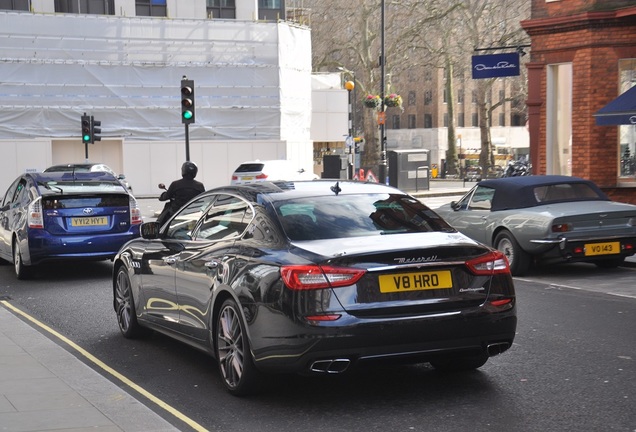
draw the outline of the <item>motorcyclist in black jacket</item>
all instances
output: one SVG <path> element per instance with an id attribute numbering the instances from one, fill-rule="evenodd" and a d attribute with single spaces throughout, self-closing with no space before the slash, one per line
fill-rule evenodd
<path id="1" fill-rule="evenodd" d="M 182 178 L 178 180 L 173 181 L 168 188 L 159 197 L 159 201 L 169 201 L 164 208 L 157 220 L 161 225 L 184 205 L 194 197 L 205 191 L 204 185 L 195 179 L 198 172 L 198 168 L 196 164 L 187 160 L 181 167 Z M 165 190 L 165 186 L 162 182 L 159 187 Z"/>

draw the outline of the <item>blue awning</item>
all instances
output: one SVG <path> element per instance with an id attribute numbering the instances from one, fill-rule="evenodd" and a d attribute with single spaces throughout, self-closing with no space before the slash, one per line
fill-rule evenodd
<path id="1" fill-rule="evenodd" d="M 594 115 L 597 125 L 625 125 L 636 124 L 636 86 L 633 86 L 615 99 L 599 110 Z"/>

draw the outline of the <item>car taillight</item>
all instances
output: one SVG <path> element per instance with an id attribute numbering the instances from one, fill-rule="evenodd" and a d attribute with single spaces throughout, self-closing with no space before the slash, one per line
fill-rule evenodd
<path id="1" fill-rule="evenodd" d="M 231 180 L 238 180 L 238 176 L 234 175 L 232 175 Z"/>
<path id="2" fill-rule="evenodd" d="M 365 270 L 358 269 L 311 265 L 291 265 L 291 266 L 281 266 L 281 275 L 285 283 L 290 289 L 297 290 L 305 290 L 330 288 L 348 286 L 357 282 L 364 274 Z"/>
<path id="3" fill-rule="evenodd" d="M 140 224 L 144 221 L 143 220 L 140 209 L 138 207 L 137 202 L 135 198 L 131 196 L 129 196 L 130 221 L 131 225 L 136 225 Z"/>
<path id="4" fill-rule="evenodd" d="M 510 273 L 509 263 L 501 251 L 493 251 L 483 256 L 467 261 L 466 264 L 472 273 L 476 275 L 487 275 L 487 276 L 500 273 Z"/>
<path id="5" fill-rule="evenodd" d="M 572 230 L 572 228 L 571 224 L 556 224 L 552 225 L 552 232 L 558 233 L 567 232 Z"/>
<path id="6" fill-rule="evenodd" d="M 36 228 L 43 229 L 44 227 L 41 197 L 39 197 L 31 203 L 28 208 L 27 224 L 29 228 Z"/>
<path id="7" fill-rule="evenodd" d="M 268 176 L 267 174 L 263 173 L 256 175 L 255 179 L 256 178 L 258 180 L 266 180 Z"/>

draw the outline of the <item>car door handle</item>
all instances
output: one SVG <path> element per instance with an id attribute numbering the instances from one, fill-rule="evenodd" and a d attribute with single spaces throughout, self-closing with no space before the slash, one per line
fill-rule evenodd
<path id="1" fill-rule="evenodd" d="M 166 264 L 171 265 L 175 264 L 177 260 L 175 257 L 167 257 L 162 260 L 166 263 Z"/>
<path id="2" fill-rule="evenodd" d="M 207 268 L 211 269 L 215 269 L 219 266 L 219 262 L 217 261 L 209 261 L 204 264 L 204 266 Z"/>

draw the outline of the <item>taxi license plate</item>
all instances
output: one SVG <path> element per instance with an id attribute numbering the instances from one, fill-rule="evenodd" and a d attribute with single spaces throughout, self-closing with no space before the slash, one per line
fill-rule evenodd
<path id="1" fill-rule="evenodd" d="M 107 222 L 107 217 L 103 216 L 104 217 L 91 217 L 71 218 L 71 226 L 75 227 L 90 226 L 103 226 L 107 225 L 108 221 Z"/>
<path id="2" fill-rule="evenodd" d="M 607 255 L 612 254 L 620 254 L 620 242 L 609 242 L 605 243 L 584 244 L 585 252 L 585 256 Z"/>
<path id="3" fill-rule="evenodd" d="M 387 275 L 383 275 L 379 276 L 379 280 L 380 292 L 385 293 L 415 291 L 422 290 L 449 289 L 453 287 L 451 273 L 448 269 L 441 271 L 429 271 L 408 273 Z"/>

